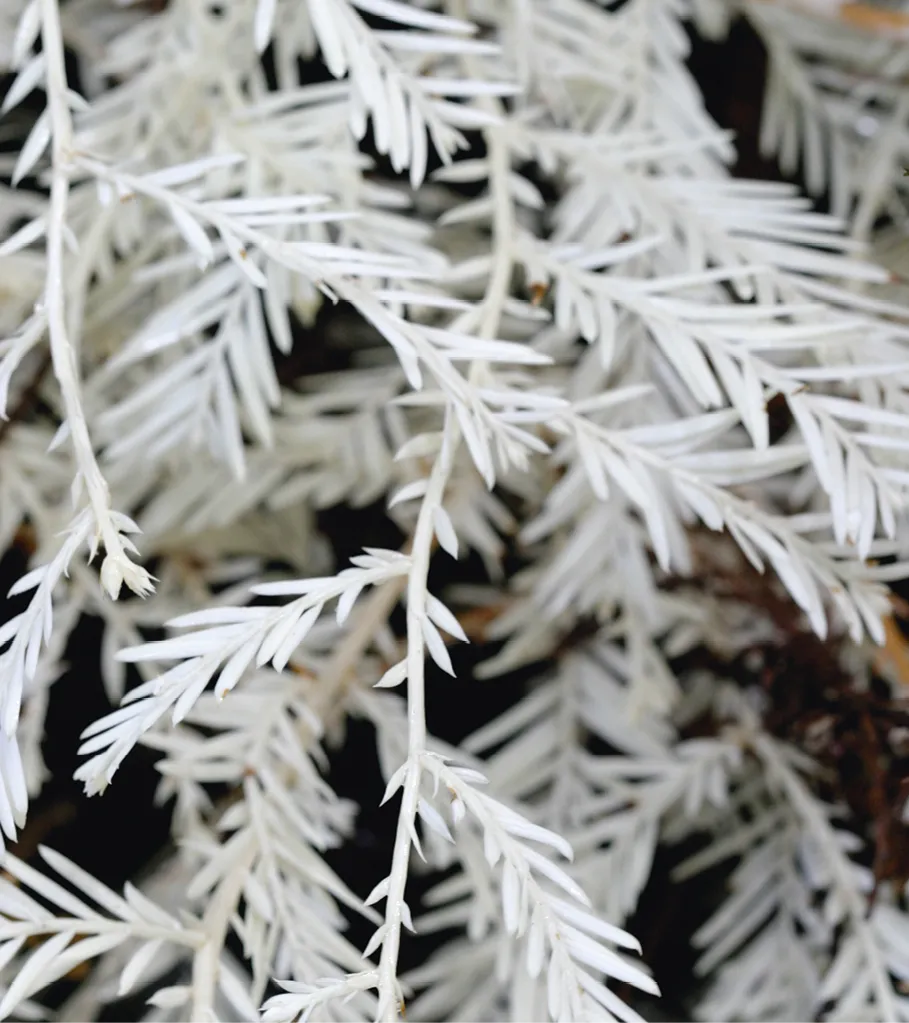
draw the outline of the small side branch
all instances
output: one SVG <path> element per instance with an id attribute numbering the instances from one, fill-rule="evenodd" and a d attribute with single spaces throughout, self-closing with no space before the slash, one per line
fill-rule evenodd
<path id="1" fill-rule="evenodd" d="M 42 40 L 46 63 L 46 91 L 52 134 L 52 182 L 47 227 L 45 304 L 53 369 L 61 390 L 67 423 L 71 434 L 77 469 L 76 490 L 84 484 L 95 525 L 96 538 L 104 542 L 106 554 L 101 571 L 103 586 L 116 599 L 123 581 L 140 596 L 152 591 L 151 578 L 145 570 L 130 561 L 123 538 L 110 504 L 109 488 L 96 460 L 82 403 L 77 354 L 68 333 L 66 318 L 66 285 L 64 261 L 64 239 L 69 198 L 73 128 L 69 104 L 58 0 L 41 0 Z"/>

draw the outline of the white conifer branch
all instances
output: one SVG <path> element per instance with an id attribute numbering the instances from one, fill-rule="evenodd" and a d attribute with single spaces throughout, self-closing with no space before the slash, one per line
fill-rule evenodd
<path id="1" fill-rule="evenodd" d="M 34 567 L 12 592 L 29 596 L 22 614 L 0 627 L 0 830 L 12 839 L 41 780 L 45 713 L 67 638 L 82 614 L 104 619 L 100 678 L 120 706 L 85 731 L 79 780 L 100 792 L 137 742 L 154 749 L 179 848 L 154 875 L 166 914 L 54 861 L 67 889 L 9 859 L 23 886 L 0 886 L 2 1012 L 32 1013 L 31 998 L 69 964 L 102 955 L 80 1004 L 97 1015 L 112 977 L 125 993 L 175 966 L 185 974 L 152 996 L 152 1018 L 251 1018 L 275 1019 L 396 1020 L 404 997 L 421 1018 L 639 1018 L 606 987 L 610 977 L 654 992 L 649 976 L 613 946 L 636 947 L 621 927 L 648 882 L 657 848 L 700 833 L 712 839 L 681 873 L 728 862 L 731 894 L 699 934 L 709 1017 L 768 1018 L 814 1014 L 909 1019 L 901 990 L 909 944 L 903 895 L 881 882 L 871 915 L 852 849 L 863 836 L 835 825 L 805 760 L 755 718 L 725 732 L 724 663 L 752 699 L 774 654 L 822 635 L 848 687 L 901 660 L 886 584 L 903 575 L 909 475 L 909 328 L 900 290 L 857 243 L 883 215 L 905 226 L 906 64 L 899 11 L 718 0 L 518 0 L 248 0 L 214 6 L 195 0 L 114 9 L 100 0 L 0 0 L 0 70 L 12 72 L 2 108 L 18 152 L 0 154 L 0 174 L 47 189 L 48 198 L 0 187 L 0 408 L 16 419 L 0 436 L 0 539 L 35 537 Z M 687 20 L 719 35 L 740 10 L 772 51 L 763 145 L 816 193 L 828 188 L 835 216 L 819 215 L 793 186 L 730 180 L 733 139 L 710 120 L 687 65 Z M 328 745 L 344 738 L 348 715 L 371 722 L 389 795 L 402 790 L 387 874 L 364 901 L 328 868 L 328 849 L 351 840 L 353 805 L 332 791 Z M 455 751 L 426 731 L 434 665 L 453 674 L 450 644 L 470 638 L 484 645 L 476 678 L 537 665 L 529 692 Z M 378 512 L 410 540 L 401 552 L 368 546 L 339 572 L 322 526 L 339 503 Z M 400 976 L 401 944 L 414 923 L 421 932 L 454 927 L 457 936 L 409 976 Z M 144 596 L 152 580 L 132 559 L 133 516 L 161 579 L 149 601 L 108 601 L 124 581 Z M 477 553 L 489 578 L 463 559 L 452 591 L 436 590 L 436 551 Z M 433 885 L 422 916 L 413 899 L 413 850 L 450 876 Z M 348 908 L 379 928 L 363 953 L 341 933 Z M 75 450 L 75 518 L 58 515 L 73 476 L 67 459 L 46 454 L 50 442 Z M 56 382 L 25 379 L 47 332 Z M 727 579 L 744 580 L 747 567 L 775 569 L 750 600 Z M 100 578 L 77 555 L 105 546 Z M 68 84 L 63 55 L 78 60 L 81 96 Z M 34 117 L 26 98 L 43 86 L 48 108 Z M 776 604 L 788 590 L 794 605 L 786 628 Z"/>
<path id="2" fill-rule="evenodd" d="M 44 300 L 54 371 L 60 386 L 77 465 L 76 496 L 84 485 L 98 539 L 104 543 L 105 555 L 101 568 L 102 581 L 111 597 L 116 600 L 123 582 L 141 597 L 152 591 L 152 579 L 145 570 L 131 561 L 127 552 L 135 548 L 121 536 L 122 530 L 115 522 L 110 503 L 109 489 L 96 460 L 80 396 L 77 352 L 69 336 L 67 321 L 64 253 L 70 178 L 73 167 L 73 135 L 69 93 L 64 64 L 63 44 L 57 0 L 40 0 L 41 31 L 46 70 L 49 129 L 51 133 L 52 176 L 50 205 L 47 217 L 47 273 Z"/>

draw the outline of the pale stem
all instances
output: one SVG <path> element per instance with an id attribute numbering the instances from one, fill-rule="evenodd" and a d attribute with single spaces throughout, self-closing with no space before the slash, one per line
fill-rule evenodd
<path id="1" fill-rule="evenodd" d="M 490 191 L 493 202 L 492 240 L 493 244 L 493 267 L 479 311 L 480 317 L 477 334 L 482 339 L 494 339 L 498 333 L 505 303 L 509 295 L 513 264 L 512 242 L 515 229 L 514 211 L 509 185 L 510 163 L 508 146 L 495 127 L 483 132 L 489 166 Z M 479 109 L 501 119 L 506 114 L 502 102 L 492 96 L 481 96 L 476 101 Z M 483 80 L 482 72 L 475 57 L 465 55 L 462 59 L 468 79 Z M 470 21 L 466 0 L 452 0 L 449 6 L 454 17 Z M 460 329 L 462 325 L 459 321 L 455 329 Z"/>
<path id="2" fill-rule="evenodd" d="M 108 556 L 121 563 L 128 561 L 117 529 L 112 521 L 108 486 L 95 457 L 81 400 L 81 387 L 76 353 L 67 331 L 64 261 L 64 240 L 69 195 L 73 129 L 68 100 L 62 35 L 57 0 L 40 0 L 42 21 L 42 42 L 46 63 L 46 89 L 52 136 L 51 150 L 52 170 L 50 204 L 47 221 L 45 309 L 54 374 L 59 384 L 72 441 L 78 475 L 82 476 L 98 534 L 103 540 Z"/>
<path id="3" fill-rule="evenodd" d="M 505 304 L 509 294 L 512 272 L 512 240 L 514 232 L 514 214 L 508 182 L 510 167 L 508 148 L 493 129 L 484 133 L 490 167 L 490 186 L 494 207 L 493 221 L 494 255 L 493 269 L 482 304 L 482 316 L 478 330 L 478 336 L 485 339 L 493 339 L 498 332 Z"/>
<path id="4" fill-rule="evenodd" d="M 414 535 L 410 573 L 408 578 L 406 623 L 407 645 L 408 767 L 400 806 L 386 902 L 385 931 L 378 971 L 379 1003 L 379 1018 L 387 1023 L 394 1023 L 399 1019 L 397 973 L 402 920 L 412 841 L 419 798 L 422 758 L 426 742 L 425 699 L 425 644 L 422 624 L 426 614 L 427 580 L 434 544 L 434 511 L 441 506 L 460 437 L 455 417 L 448 413 L 441 450 L 435 461 L 421 506 Z"/>
<path id="5" fill-rule="evenodd" d="M 379 1018 L 386 1023 L 397 1023 L 399 1012 L 396 975 L 402 922 L 401 906 L 404 902 L 412 842 L 420 790 L 422 761 L 426 740 L 425 703 L 425 647 L 422 628 L 427 592 L 427 579 L 434 538 L 433 514 L 442 503 L 461 434 L 455 416 L 448 414 L 442 448 L 434 465 L 418 517 L 414 539 L 407 600 L 408 767 L 402 794 L 386 902 L 385 931 L 379 968 Z M 480 310 L 477 336 L 484 338 L 495 338 L 510 288 L 512 266 L 511 249 L 513 210 L 508 185 L 509 160 L 507 148 L 492 131 L 485 133 L 491 165 L 490 180 L 494 201 L 493 234 L 495 251 L 494 266 Z M 473 384 L 479 371 L 479 363 L 472 363 L 467 378 Z M 467 326 L 462 322 L 455 329 Z"/>

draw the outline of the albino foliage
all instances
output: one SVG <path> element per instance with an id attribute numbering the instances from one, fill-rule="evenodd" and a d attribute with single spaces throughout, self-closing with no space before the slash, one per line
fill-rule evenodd
<path id="1" fill-rule="evenodd" d="M 137 744 L 157 751 L 161 801 L 171 801 L 175 849 L 122 897 L 50 848 L 33 864 L 6 851 L 0 881 L 0 1018 L 42 1016 L 44 990 L 88 960 L 99 960 L 58 1016 L 89 1019 L 132 992 L 148 1000 L 147 1020 L 389 1021 L 422 1020 L 639 1020 L 660 990 L 626 925 L 648 883 L 661 843 L 698 850 L 675 865 L 677 882 L 725 864 L 723 901 L 692 936 L 703 984 L 667 995 L 699 1019 L 909 1019 L 909 923 L 903 877 L 872 877 L 863 851 L 876 836 L 839 806 L 806 752 L 775 730 L 754 652 L 783 647 L 790 632 L 824 639 L 851 692 L 865 692 L 892 627 L 888 584 L 905 577 L 909 483 L 909 304 L 865 244 L 886 217 L 885 258 L 897 266 L 907 198 L 901 163 L 909 157 L 909 51 L 902 13 L 845 24 L 834 5 L 713 0 L 174 0 L 158 5 L 96 0 L 0 0 L 0 70 L 8 76 L 0 173 L 0 524 L 0 549 L 33 535 L 33 562 L 0 629 L 0 829 L 15 844 L 45 775 L 44 719 L 71 632 L 84 615 L 104 622 L 96 679 L 114 706 L 83 733 L 77 777 L 89 796 L 104 792 Z M 761 147 L 833 210 L 817 213 L 795 186 L 732 179 L 733 143 L 708 117 L 687 67 L 687 25 L 718 37 L 738 9 L 762 35 L 770 57 Z M 330 853 L 351 839 L 358 807 L 332 789 L 329 758 L 353 717 L 373 726 L 393 845 L 372 893 L 329 867 Z M 496 676 L 533 666 L 526 695 L 455 748 L 427 731 L 427 691 L 447 685 L 472 704 Z M 340 566 L 316 515 L 380 502 L 404 543 L 358 535 L 358 554 Z M 401 946 L 439 932 L 445 942 L 405 972 Z M 436 871 L 422 904 L 412 892 L 415 870 Z M 364 948 L 345 933 L 354 916 L 372 927 Z M 770 603 L 752 602 L 730 579 L 765 587 Z M 480 643 L 480 663 L 468 669 L 465 642 Z"/>

